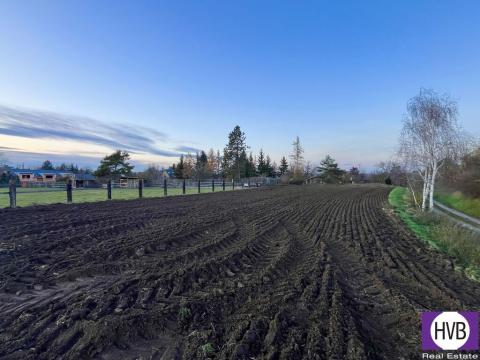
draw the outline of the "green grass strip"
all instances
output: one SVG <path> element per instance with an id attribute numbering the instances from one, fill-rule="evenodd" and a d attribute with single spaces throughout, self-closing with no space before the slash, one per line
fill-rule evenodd
<path id="1" fill-rule="evenodd" d="M 22 207 L 37 205 L 43 205 L 63 203 L 67 202 L 66 190 L 46 191 L 43 189 L 31 189 L 17 188 L 17 206 Z M 79 203 L 105 201 L 107 200 L 107 189 L 85 189 L 79 190 L 73 189 L 73 203 Z M 112 200 L 127 200 L 138 199 L 138 189 L 120 189 L 114 188 L 112 191 Z M 143 197 L 147 198 L 156 197 L 164 197 L 164 192 L 162 187 L 146 187 L 143 191 Z M 0 194 L 0 208 L 4 208 L 9 206 L 9 196 L 6 189 L 1 189 Z M 175 196 L 182 195 L 182 188 L 168 188 L 168 196 Z M 193 195 L 198 193 L 198 188 L 186 188 L 186 195 Z M 212 193 L 211 187 L 202 187 L 201 193 Z M 219 192 L 223 191 L 221 186 L 217 186 L 214 192 Z M 226 186 L 226 191 L 232 190 L 232 186 Z"/>
<path id="2" fill-rule="evenodd" d="M 388 200 L 390 204 L 394 208 L 395 212 L 415 235 L 424 241 L 427 242 L 436 248 L 438 248 L 437 244 L 431 240 L 430 235 L 432 225 L 418 219 L 415 214 L 415 209 L 412 209 L 408 204 L 408 193 L 406 188 L 400 187 L 396 187 L 390 192 Z"/>
<path id="3" fill-rule="evenodd" d="M 410 195 L 406 188 L 396 187 L 390 192 L 388 200 L 395 212 L 413 233 L 419 238 L 427 243 L 432 247 L 452 257 L 455 261 L 455 267 L 459 270 L 464 271 L 467 276 L 478 281 L 480 278 L 480 241 L 479 236 L 453 223 L 446 218 L 435 215 L 431 213 L 421 213 L 411 204 Z"/>
<path id="4" fill-rule="evenodd" d="M 440 192 L 435 194 L 435 200 L 447 206 L 471 216 L 478 218 L 480 218 L 480 199 L 476 198 L 471 198 L 467 197 L 460 192 L 456 191 L 452 193 L 448 193 Z"/>

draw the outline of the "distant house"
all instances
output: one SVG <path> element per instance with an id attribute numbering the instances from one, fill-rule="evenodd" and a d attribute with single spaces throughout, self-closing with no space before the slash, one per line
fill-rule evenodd
<path id="1" fill-rule="evenodd" d="M 166 169 L 163 169 L 163 176 L 166 178 L 173 178 L 174 176 L 174 171 L 172 167 L 170 167 Z"/>
<path id="2" fill-rule="evenodd" d="M 22 186 L 28 186 L 29 183 L 56 183 L 59 179 L 72 178 L 74 173 L 60 170 L 46 170 L 40 169 L 36 170 L 28 169 L 12 169 L 11 172 L 14 176 L 17 176 L 19 181 Z"/>
<path id="3" fill-rule="evenodd" d="M 21 185 L 25 187 L 31 185 L 38 185 L 53 184 L 59 181 L 64 182 L 70 178 L 73 182 L 73 186 L 77 188 L 86 187 L 91 187 L 96 185 L 96 177 L 90 174 L 77 174 L 63 170 L 25 169 L 11 169 L 10 173 L 17 177 Z"/>

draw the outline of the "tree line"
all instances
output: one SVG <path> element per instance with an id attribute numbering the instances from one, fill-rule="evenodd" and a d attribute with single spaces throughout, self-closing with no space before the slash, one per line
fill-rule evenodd
<path id="1" fill-rule="evenodd" d="M 207 154 L 204 150 L 194 154 L 189 153 L 180 155 L 179 161 L 173 164 L 169 170 L 151 164 L 143 171 L 134 173 L 134 167 L 130 162 L 130 154 L 123 150 L 118 150 L 104 157 L 95 171 L 85 168 L 80 168 L 76 165 L 63 163 L 56 166 L 49 160 L 43 162 L 40 169 L 47 170 L 60 170 L 76 173 L 91 173 L 101 179 L 107 179 L 125 176 L 138 176 L 149 182 L 155 182 L 166 176 L 172 175 L 179 179 L 201 179 L 214 178 L 237 179 L 261 176 L 268 177 L 280 177 L 283 183 L 302 184 L 305 180 L 313 177 L 323 183 L 337 183 L 366 182 L 371 181 L 372 177 L 361 173 L 358 168 L 354 167 L 347 171 L 340 168 L 335 160 L 328 154 L 318 167 L 304 161 L 304 150 L 298 136 L 294 139 L 288 161 L 286 156 L 282 156 L 279 165 L 273 159 L 261 149 L 256 155 L 248 151 L 249 147 L 246 142 L 246 135 L 238 125 L 228 134 L 228 141 L 223 151 L 210 149 Z"/>
<path id="2" fill-rule="evenodd" d="M 175 177 L 181 179 L 198 179 L 216 177 L 234 179 L 246 178 L 259 176 L 276 177 L 281 177 L 284 183 L 302 184 L 307 179 L 313 177 L 325 183 L 342 183 L 360 181 L 360 172 L 358 168 L 354 167 L 347 171 L 341 169 L 336 161 L 329 155 L 316 167 L 312 166 L 310 162 L 305 162 L 304 151 L 298 136 L 294 140 L 292 144 L 292 150 L 288 161 L 286 156 L 282 156 L 279 164 L 271 160 L 270 156 L 261 149 L 256 155 L 248 151 L 249 147 L 246 142 L 246 135 L 238 125 L 228 134 L 228 141 L 222 152 L 211 149 L 206 154 L 204 150 L 196 154 L 181 155 L 179 161 L 172 166 Z"/>
<path id="3" fill-rule="evenodd" d="M 45 160 L 39 168 L 39 169 L 44 170 L 55 170 L 69 172 L 76 174 L 81 173 L 92 173 L 92 170 L 89 168 L 82 168 L 77 165 L 73 163 L 61 163 L 60 165 L 56 165 L 56 166 L 49 160 Z"/>
<path id="4" fill-rule="evenodd" d="M 258 176 L 275 177 L 286 175 L 289 171 L 289 164 L 283 155 L 279 165 L 267 154 L 261 148 L 258 154 L 254 155 L 253 152 L 248 152 L 249 147 L 246 142 L 246 135 L 238 125 L 228 134 L 228 141 L 223 151 L 210 149 L 207 153 L 203 150 L 195 154 L 188 153 L 185 155 L 181 155 L 179 161 L 172 166 L 174 176 L 179 179 L 194 179 L 217 178 L 237 179 L 254 177 Z"/>
<path id="5" fill-rule="evenodd" d="M 223 150 L 182 154 L 179 159 L 168 172 L 178 179 L 194 179 L 217 178 L 237 179 L 260 176 L 281 177 L 282 182 L 300 184 L 312 179 L 324 183 L 377 182 L 406 186 L 410 189 L 414 201 L 421 210 L 430 210 L 434 207 L 433 196 L 438 176 L 441 185 L 460 190 L 472 196 L 480 196 L 480 148 L 475 149 L 471 137 L 462 130 L 457 122 L 458 107 L 456 102 L 446 95 L 439 95 L 435 91 L 422 89 L 418 95 L 409 100 L 407 104 L 407 114 L 404 119 L 397 156 L 394 160 L 380 163 L 373 173 L 362 173 L 358 167 L 352 167 L 348 170 L 341 169 L 333 157 L 328 154 L 317 167 L 305 161 L 303 148 L 298 137 L 294 139 L 289 160 L 284 155 L 278 165 L 262 149 L 255 155 L 250 151 L 246 141 L 246 135 L 238 125 L 228 134 L 228 140 Z M 134 174 L 128 151 L 118 150 L 104 157 L 93 174 L 99 177 L 116 177 Z M 77 173 L 90 173 L 90 169 L 82 169 L 73 164 L 63 164 L 55 166 L 47 159 L 40 167 L 45 170 L 61 170 Z M 148 180 L 154 180 L 166 175 L 166 170 L 152 165 L 144 171 L 135 174 Z M 4 166 L 6 161 L 0 157 Z M 5 178 L 5 170 L 1 174 Z"/>

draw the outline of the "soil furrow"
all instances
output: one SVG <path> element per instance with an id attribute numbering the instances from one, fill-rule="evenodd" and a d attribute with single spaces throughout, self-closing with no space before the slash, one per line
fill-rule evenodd
<path id="1" fill-rule="evenodd" d="M 420 358 L 419 312 L 426 310 L 480 310 L 480 286 L 453 269 L 451 260 L 426 246 L 408 231 L 388 209 L 387 198 L 390 188 L 385 186 L 355 185 L 334 186 L 311 185 L 279 187 L 181 197 L 108 202 L 78 205 L 53 205 L 0 211 L 0 357 L 8 359 L 138 359 L 364 359 Z"/>

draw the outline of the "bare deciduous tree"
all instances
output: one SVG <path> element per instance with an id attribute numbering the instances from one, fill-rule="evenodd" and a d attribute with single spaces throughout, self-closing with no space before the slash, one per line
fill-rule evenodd
<path id="1" fill-rule="evenodd" d="M 189 179 L 194 177 L 195 161 L 194 157 L 193 156 L 189 151 L 185 157 L 183 171 L 183 178 Z"/>
<path id="2" fill-rule="evenodd" d="M 304 173 L 306 178 L 308 178 L 314 175 L 315 166 L 313 165 L 311 161 L 307 161 L 304 168 Z"/>
<path id="3" fill-rule="evenodd" d="M 221 155 L 219 150 L 217 149 L 215 160 L 214 174 L 217 176 L 221 176 L 223 171 L 222 166 L 223 159 Z"/>
<path id="4" fill-rule="evenodd" d="M 407 106 L 408 114 L 404 121 L 400 141 L 399 154 L 403 159 L 408 171 L 412 171 L 418 173 L 422 180 L 423 184 L 421 207 L 422 211 L 434 209 L 433 195 L 436 175 L 446 159 L 457 159 L 466 151 L 466 138 L 457 123 L 457 103 L 448 96 L 441 96 L 432 90 L 422 89 L 419 94 L 410 100 Z"/>
<path id="5" fill-rule="evenodd" d="M 297 136 L 294 141 L 292 145 L 293 145 L 293 151 L 291 156 L 290 157 L 292 160 L 292 172 L 294 177 L 297 178 L 303 177 L 304 173 L 304 159 L 303 155 L 304 151 L 300 143 L 299 137 Z"/>

